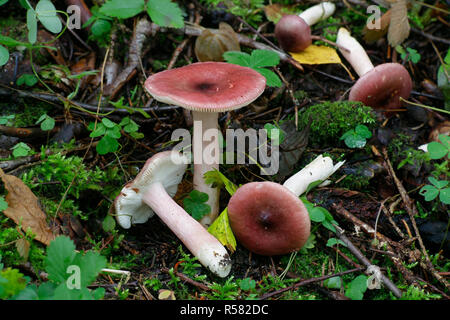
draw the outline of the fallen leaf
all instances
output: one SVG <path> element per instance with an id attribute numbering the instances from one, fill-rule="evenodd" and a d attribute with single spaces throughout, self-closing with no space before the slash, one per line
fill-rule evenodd
<path id="1" fill-rule="evenodd" d="M 161 289 L 159 290 L 158 299 L 161 300 L 176 300 L 174 292 L 170 290 L 166 289 Z"/>
<path id="2" fill-rule="evenodd" d="M 378 18 L 379 28 L 375 28 L 369 29 L 367 25 L 367 23 L 362 32 L 364 35 L 364 40 L 368 43 L 372 43 L 380 39 L 388 32 L 388 28 L 390 24 L 391 16 L 391 10 L 387 10 L 379 19 Z"/>
<path id="3" fill-rule="evenodd" d="M 22 180 L 12 175 L 5 174 L 1 168 L 0 170 L 0 176 L 8 193 L 5 198 L 6 202 L 8 202 L 8 208 L 3 211 L 3 212 L 7 217 L 12 219 L 16 224 L 20 225 L 25 232 L 30 228 L 36 239 L 47 246 L 55 237 L 48 225 L 46 221 L 46 214 L 41 209 L 38 203 L 38 199 L 28 187 L 24 184 Z"/>
<path id="4" fill-rule="evenodd" d="M 395 47 L 401 44 L 404 40 L 408 38 L 410 30 L 410 26 L 408 21 L 407 10 L 407 0 L 397 0 L 391 3 L 391 15 L 390 24 L 388 30 L 388 41 L 390 46 Z"/>
<path id="5" fill-rule="evenodd" d="M 208 231 L 213 235 L 225 246 L 233 253 L 236 249 L 236 240 L 230 226 L 228 216 L 227 207 L 224 210 L 208 229 Z"/>
<path id="6" fill-rule="evenodd" d="M 28 260 L 30 246 L 30 242 L 27 240 L 23 238 L 21 238 L 16 241 L 15 245 L 18 252 L 21 257 L 24 258 L 25 261 Z"/>
<path id="7" fill-rule="evenodd" d="M 340 64 L 341 60 L 335 49 L 327 46 L 311 45 L 302 51 L 297 53 L 290 53 L 294 59 L 302 64 L 308 64 L 312 65 L 323 64 Z"/>

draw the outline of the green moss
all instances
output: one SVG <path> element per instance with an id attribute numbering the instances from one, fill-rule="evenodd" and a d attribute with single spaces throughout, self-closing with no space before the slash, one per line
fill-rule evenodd
<path id="1" fill-rule="evenodd" d="M 309 140 L 312 145 L 316 144 L 319 145 L 328 144 L 336 145 L 343 134 L 349 130 L 354 128 L 359 124 L 364 124 L 371 129 L 375 126 L 376 120 L 375 114 L 371 108 L 359 102 L 347 101 L 340 102 L 327 102 L 311 106 L 303 112 L 299 114 L 299 127 L 304 127 L 311 122 L 311 127 Z"/>

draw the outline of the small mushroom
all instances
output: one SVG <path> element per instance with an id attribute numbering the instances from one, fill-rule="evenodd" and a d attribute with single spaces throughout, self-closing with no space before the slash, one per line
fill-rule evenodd
<path id="1" fill-rule="evenodd" d="M 350 101 L 359 101 L 376 109 L 382 109 L 386 110 L 399 108 L 401 105 L 400 97 L 407 99 L 412 89 L 412 81 L 408 72 L 401 64 L 395 63 L 386 63 L 374 67 L 363 47 L 358 42 L 355 38 L 350 35 L 349 31 L 344 28 L 339 28 L 336 42 L 340 48 L 346 48 L 348 51 L 340 49 L 340 51 L 356 72 L 360 78 L 353 86 L 348 97 Z"/>
<path id="2" fill-rule="evenodd" d="M 310 222 L 309 215 L 306 208 L 303 203 L 295 194 L 285 187 L 277 183 L 271 182 L 252 182 L 244 185 L 239 188 L 230 199 L 228 206 L 228 214 L 230 225 L 234 234 L 239 242 L 250 251 L 262 255 L 280 255 L 299 250 L 306 242 L 310 233 Z"/>
<path id="3" fill-rule="evenodd" d="M 145 223 L 155 212 L 159 217 L 184 244 L 193 255 L 198 258 L 201 264 L 220 277 L 226 277 L 231 269 L 231 261 L 228 253 L 222 244 L 172 199 L 176 192 L 179 184 L 187 167 L 188 160 L 178 152 L 167 151 L 156 154 L 147 160 L 142 170 L 132 182 L 128 183 L 114 201 L 117 222 L 122 227 L 128 229 L 134 223 Z"/>
<path id="4" fill-rule="evenodd" d="M 237 109 L 247 105 L 254 101 L 263 93 L 266 83 L 265 77 L 250 68 L 223 62 L 199 62 L 182 67 L 160 72 L 149 77 L 145 83 L 145 88 L 156 100 L 167 103 L 177 105 L 192 111 L 194 123 L 193 144 L 194 175 L 193 180 L 195 190 L 209 194 L 209 199 L 207 203 L 211 206 L 211 213 L 200 220 L 201 224 L 207 227 L 215 220 L 219 211 L 219 194 L 218 189 L 206 184 L 203 177 L 205 173 L 214 169 L 219 170 L 219 136 L 218 113 Z M 201 126 L 196 128 L 196 123 Z"/>
<path id="5" fill-rule="evenodd" d="M 298 15 L 285 15 L 279 20 L 275 27 L 275 35 L 280 45 L 285 51 L 292 52 L 299 52 L 305 50 L 312 42 L 310 26 L 322 20 L 326 19 L 334 13 L 335 9 L 335 4 L 331 2 L 323 2 L 309 8 Z"/>

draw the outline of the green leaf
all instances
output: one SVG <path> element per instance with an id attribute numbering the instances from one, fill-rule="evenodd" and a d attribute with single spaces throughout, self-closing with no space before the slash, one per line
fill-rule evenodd
<path id="1" fill-rule="evenodd" d="M 342 281 L 341 277 L 336 276 L 325 280 L 324 282 L 324 286 L 330 289 L 340 289 L 342 285 Z"/>
<path id="2" fill-rule="evenodd" d="M 53 33 L 57 33 L 61 32 L 62 28 L 62 24 L 56 12 L 56 9 L 52 2 L 48 0 L 40 0 L 36 6 L 36 9 L 35 9 L 38 19 L 47 30 Z"/>
<path id="3" fill-rule="evenodd" d="M 248 291 L 256 288 L 256 284 L 255 280 L 248 278 L 244 278 L 239 282 L 239 286 L 241 290 Z"/>
<path id="4" fill-rule="evenodd" d="M 0 271 L 0 299 L 7 299 L 17 294 L 21 291 L 25 289 L 26 285 L 26 281 L 23 274 L 17 269 L 7 268 Z"/>
<path id="5" fill-rule="evenodd" d="M 223 245 L 227 247 L 230 252 L 234 252 L 236 249 L 236 245 L 237 245 L 235 237 L 230 226 L 228 217 L 227 208 L 225 208 L 222 212 L 210 226 L 207 231 L 217 238 Z"/>
<path id="6" fill-rule="evenodd" d="M 23 74 L 17 79 L 16 84 L 19 85 L 19 86 L 24 84 L 31 87 L 32 86 L 34 86 L 38 81 L 37 77 L 33 74 Z"/>
<path id="7" fill-rule="evenodd" d="M 38 124 L 40 123 L 41 130 L 45 131 L 49 131 L 53 129 L 55 126 L 55 120 L 51 117 L 46 114 L 45 114 L 40 117 L 40 119 L 35 123 Z"/>
<path id="8" fill-rule="evenodd" d="M 67 268 L 72 264 L 75 258 L 76 254 L 75 250 L 75 246 L 72 240 L 65 236 L 58 236 L 52 241 L 50 243 L 47 249 L 47 256 L 45 259 L 45 269 L 48 274 L 48 278 L 58 284 L 61 283 L 65 283 L 66 279 L 71 275 L 67 272 Z"/>
<path id="9" fill-rule="evenodd" d="M 430 155 L 430 158 L 435 160 L 438 159 L 442 158 L 449 152 L 447 148 L 442 144 L 438 142 L 434 141 L 433 141 L 428 144 L 428 151 Z"/>
<path id="10" fill-rule="evenodd" d="M 184 25 L 184 21 L 181 9 L 178 5 L 170 0 L 149 0 L 147 3 L 147 12 L 154 23 L 164 27 L 182 28 Z"/>
<path id="11" fill-rule="evenodd" d="M 95 37 L 100 37 L 109 33 L 111 29 L 111 25 L 110 22 L 104 19 L 97 19 L 93 24 L 90 30 Z"/>
<path id="12" fill-rule="evenodd" d="M 11 150 L 14 152 L 12 153 L 15 158 L 25 156 L 27 156 L 29 152 L 31 149 L 28 145 L 22 142 L 19 142 L 19 143 L 12 147 Z"/>
<path id="13" fill-rule="evenodd" d="M 284 131 L 278 126 L 270 123 L 266 123 L 263 128 L 267 131 L 267 135 L 269 139 L 271 139 L 273 145 L 278 145 L 280 144 L 284 141 L 285 135 Z"/>
<path id="14" fill-rule="evenodd" d="M 121 136 L 120 127 L 117 125 L 116 125 L 111 129 L 106 129 L 105 136 L 111 137 L 111 138 L 115 139 L 119 139 Z"/>
<path id="15" fill-rule="evenodd" d="M 106 132 L 106 127 L 101 123 L 97 123 L 97 125 L 96 129 L 92 132 L 91 131 L 90 137 L 93 138 L 101 136 L 105 134 Z M 92 126 L 90 125 L 89 129 L 93 130 L 93 125 Z M 93 124 L 95 123 L 91 123 Z"/>
<path id="16" fill-rule="evenodd" d="M 255 68 L 254 70 L 258 72 L 266 78 L 266 84 L 267 86 L 276 87 L 280 87 L 282 86 L 282 82 L 280 78 L 279 78 L 277 74 L 270 70 L 262 68 Z"/>
<path id="17" fill-rule="evenodd" d="M 8 207 L 8 202 L 6 202 L 3 196 L 0 196 L 0 212 L 6 210 Z"/>
<path id="18" fill-rule="evenodd" d="M 372 133 L 371 132 L 368 128 L 367 126 L 363 125 L 357 125 L 355 129 L 355 132 L 360 136 L 367 139 L 372 137 Z"/>
<path id="19" fill-rule="evenodd" d="M 7 3 L 9 0 L 0 0 L 0 6 L 1 6 Z"/>
<path id="20" fill-rule="evenodd" d="M 236 51 L 228 51 L 223 54 L 223 56 L 226 61 L 226 62 L 246 67 L 250 67 L 251 65 L 251 56 L 248 54 L 244 52 Z"/>
<path id="21" fill-rule="evenodd" d="M 360 275 L 354 279 L 349 283 L 345 292 L 345 296 L 353 300 L 362 300 L 364 294 L 367 289 L 367 281 L 368 277 L 364 275 Z"/>
<path id="22" fill-rule="evenodd" d="M 36 42 L 37 38 L 37 25 L 36 12 L 32 9 L 28 9 L 27 12 L 27 19 L 28 37 L 28 41 L 32 44 L 34 44 Z"/>
<path id="23" fill-rule="evenodd" d="M 212 186 L 218 188 L 222 188 L 220 187 L 225 186 L 225 188 L 230 195 L 234 194 L 238 188 L 239 187 L 232 182 L 224 175 L 220 172 L 218 170 L 214 169 L 205 173 L 204 176 L 205 183 Z"/>
<path id="24" fill-rule="evenodd" d="M 2 66 L 6 64 L 8 62 L 9 58 L 9 53 L 8 49 L 3 46 L 0 45 L 0 66 Z"/>
<path id="25" fill-rule="evenodd" d="M 101 270 L 103 268 L 106 266 L 106 258 L 95 251 L 89 249 L 85 254 L 77 253 L 75 259 L 72 261 L 73 265 L 78 265 L 81 271 L 81 276 L 80 281 L 81 287 L 85 287 L 89 285 L 94 281 Z"/>
<path id="26" fill-rule="evenodd" d="M 106 128 L 113 128 L 117 125 L 116 123 L 112 121 L 107 118 L 103 118 L 102 121 L 102 122 Z"/>
<path id="27" fill-rule="evenodd" d="M 108 16 L 117 18 L 126 19 L 134 16 L 142 12 L 145 8 L 145 4 L 144 0 L 129 0 L 125 1 L 121 0 L 109 0 L 100 8 L 99 12 Z"/>
<path id="28" fill-rule="evenodd" d="M 105 219 L 104 219 L 102 223 L 102 227 L 105 232 L 112 232 L 114 229 L 116 225 L 115 219 L 110 215 L 108 214 Z"/>
<path id="29" fill-rule="evenodd" d="M 205 203 L 209 198 L 208 194 L 196 190 L 192 190 L 187 197 L 183 199 L 183 203 L 185 211 L 189 213 L 194 219 L 199 220 L 211 212 L 211 207 Z"/>
<path id="30" fill-rule="evenodd" d="M 344 247 L 348 246 L 341 240 L 336 238 L 332 238 L 328 239 L 326 246 L 330 247 L 334 247 L 333 246 L 338 244 L 344 246 Z"/>
<path id="31" fill-rule="evenodd" d="M 252 68 L 265 67 L 272 67 L 278 65 L 280 61 L 280 57 L 279 56 L 276 52 L 268 50 L 262 50 L 258 49 L 252 51 L 250 59 L 250 65 Z"/>
<path id="32" fill-rule="evenodd" d="M 424 197 L 426 201 L 431 201 L 435 199 L 438 195 L 439 193 L 439 189 L 431 185 L 425 185 L 420 189 L 419 194 L 420 194 Z"/>
<path id="33" fill-rule="evenodd" d="M 309 210 L 309 214 L 311 221 L 316 222 L 321 222 L 325 221 L 325 215 L 321 209 L 321 207 L 314 207 L 310 212 Z"/>
<path id="34" fill-rule="evenodd" d="M 445 187 L 446 187 L 449 182 L 449 181 L 444 180 L 440 180 L 440 181 L 433 177 L 429 177 L 428 179 L 436 188 L 441 189 Z"/>
<path id="35" fill-rule="evenodd" d="M 450 188 L 447 188 L 440 190 L 439 198 L 441 202 L 448 205 L 449 203 L 450 205 Z"/>
<path id="36" fill-rule="evenodd" d="M 104 155 L 110 152 L 115 152 L 118 150 L 119 144 L 117 140 L 107 135 L 106 135 L 100 139 L 96 147 L 97 154 Z"/>

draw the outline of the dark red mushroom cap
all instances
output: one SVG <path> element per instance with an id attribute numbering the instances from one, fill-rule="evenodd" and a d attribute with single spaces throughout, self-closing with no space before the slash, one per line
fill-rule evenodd
<path id="1" fill-rule="evenodd" d="M 302 18 L 297 15 L 284 15 L 278 22 L 275 27 L 275 35 L 278 41 L 281 48 L 288 52 L 299 52 L 304 50 L 312 44 L 311 33 L 310 27 Z"/>
<path id="2" fill-rule="evenodd" d="M 244 185 L 239 188 L 231 198 L 228 204 L 228 214 L 230 225 L 234 234 L 239 242 L 250 251 L 262 255 L 277 255 L 286 254 L 301 249 L 306 242 L 310 233 L 310 219 L 306 208 L 300 199 L 289 190 L 281 185 L 273 182 L 253 182 Z"/>
<path id="3" fill-rule="evenodd" d="M 223 62 L 200 62 L 181 67 L 164 71 L 155 74 L 146 79 L 145 87 L 154 98 L 159 101 L 184 107 L 184 108 L 196 111 L 215 112 L 223 112 L 239 108 L 248 105 L 261 95 L 265 88 L 266 82 L 266 78 L 256 71 L 250 68 Z"/>
<path id="4" fill-rule="evenodd" d="M 359 101 L 368 106 L 378 109 L 394 109 L 399 108 L 401 104 L 400 97 L 407 99 L 409 96 L 412 89 L 412 81 L 408 72 L 401 64 L 395 63 L 385 63 L 376 67 L 362 76 L 353 86 L 349 95 L 349 101 Z"/>

